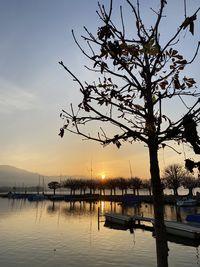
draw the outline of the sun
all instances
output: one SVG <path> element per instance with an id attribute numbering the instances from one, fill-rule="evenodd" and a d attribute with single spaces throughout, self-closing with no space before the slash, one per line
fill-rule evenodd
<path id="1" fill-rule="evenodd" d="M 105 174 L 102 174 L 101 177 L 103 181 L 105 178 Z"/>

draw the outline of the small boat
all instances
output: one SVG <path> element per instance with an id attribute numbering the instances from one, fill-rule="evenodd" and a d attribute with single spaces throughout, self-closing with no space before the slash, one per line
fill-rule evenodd
<path id="1" fill-rule="evenodd" d="M 177 206 L 182 207 L 187 207 L 196 206 L 197 204 L 197 200 L 190 198 L 183 198 L 179 200 L 176 202 L 176 204 Z"/>

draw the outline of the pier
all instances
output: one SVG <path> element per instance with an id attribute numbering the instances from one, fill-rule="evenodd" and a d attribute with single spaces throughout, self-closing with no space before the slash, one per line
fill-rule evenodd
<path id="1" fill-rule="evenodd" d="M 154 219 L 149 217 L 145 217 L 138 215 L 132 215 L 134 216 L 128 215 L 110 213 L 106 213 L 105 216 L 106 223 L 120 225 L 124 227 L 125 226 L 128 228 L 139 228 L 141 229 L 153 231 L 154 227 Z M 165 221 L 166 230 L 168 234 L 191 239 L 196 239 L 200 240 L 200 224 L 199 227 L 190 224 L 177 222 L 175 221 Z M 147 225 L 145 224 L 148 223 Z"/>

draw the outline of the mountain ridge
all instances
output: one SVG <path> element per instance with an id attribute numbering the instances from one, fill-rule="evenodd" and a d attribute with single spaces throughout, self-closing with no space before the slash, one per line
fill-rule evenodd
<path id="1" fill-rule="evenodd" d="M 38 185 L 39 181 L 39 175 L 38 173 L 30 172 L 30 171 L 19 168 L 9 165 L 0 165 L 0 186 L 23 186 L 21 185 L 28 186 L 34 186 Z"/>

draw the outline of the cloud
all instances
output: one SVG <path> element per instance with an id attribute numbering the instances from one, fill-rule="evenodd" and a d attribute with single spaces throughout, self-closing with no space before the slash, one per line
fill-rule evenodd
<path id="1" fill-rule="evenodd" d="M 29 91 L 19 87 L 18 86 L 11 83 L 0 80 L 0 113 L 12 113 L 16 111 L 20 111 L 31 110 L 36 106 L 37 97 Z"/>

